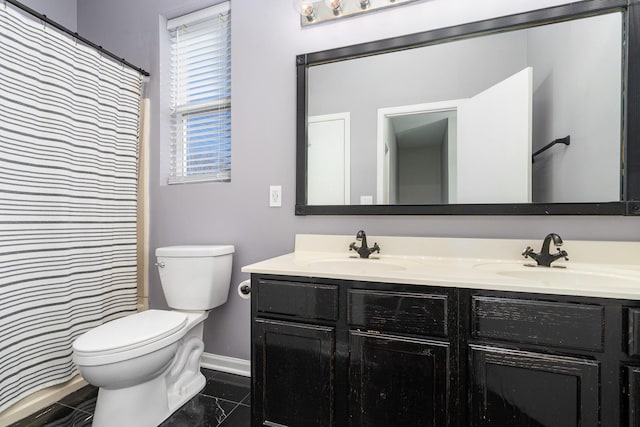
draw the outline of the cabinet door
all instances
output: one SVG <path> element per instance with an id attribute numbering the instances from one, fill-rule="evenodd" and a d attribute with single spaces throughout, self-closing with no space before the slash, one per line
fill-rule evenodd
<path id="1" fill-rule="evenodd" d="M 640 367 L 634 366 L 629 366 L 626 368 L 627 380 L 626 393 L 625 397 L 626 401 L 627 417 L 627 425 L 630 427 L 640 427 Z"/>
<path id="2" fill-rule="evenodd" d="M 334 425 L 334 372 L 335 328 L 258 319 L 254 322 L 253 339 L 254 363 L 253 370 L 254 382 L 252 402 L 253 426 L 280 426 L 329 427 Z"/>
<path id="3" fill-rule="evenodd" d="M 485 346 L 472 345 L 470 349 L 471 367 L 472 371 L 470 389 L 472 426 L 561 427 L 599 427 L 599 366 L 597 361 L 568 357 L 557 356 Z"/>
<path id="4" fill-rule="evenodd" d="M 449 343 L 443 342 L 353 331 L 350 335 L 350 363 L 349 367 L 350 389 L 350 425 L 371 427 L 408 426 L 447 426 L 450 387 L 449 378 Z"/>

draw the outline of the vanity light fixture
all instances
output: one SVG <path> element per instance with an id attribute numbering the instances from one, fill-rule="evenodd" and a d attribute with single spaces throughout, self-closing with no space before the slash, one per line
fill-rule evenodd
<path id="1" fill-rule="evenodd" d="M 308 23 L 313 23 L 316 19 L 316 12 L 315 7 L 313 1 L 309 0 L 294 0 L 294 7 L 301 16 L 301 23 L 303 19 Z"/>
<path id="2" fill-rule="evenodd" d="M 295 9 L 301 15 L 300 22 L 302 27 L 348 16 L 352 16 L 375 10 L 377 10 L 423 0 L 293 0 Z"/>
<path id="3" fill-rule="evenodd" d="M 342 12 L 344 0 L 325 0 L 325 5 L 330 9 L 334 16 L 339 16 Z"/>

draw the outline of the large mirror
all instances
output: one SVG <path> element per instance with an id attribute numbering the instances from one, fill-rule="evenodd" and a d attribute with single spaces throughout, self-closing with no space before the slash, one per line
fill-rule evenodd
<path id="1" fill-rule="evenodd" d="M 637 164 L 630 156 L 638 151 L 637 127 L 631 123 L 634 112 L 630 91 L 637 83 L 637 65 L 633 65 L 633 36 L 638 28 L 628 14 L 637 13 L 623 1 L 585 1 L 579 3 L 371 43 L 298 56 L 298 165 L 296 214 L 635 214 L 638 187 Z"/>

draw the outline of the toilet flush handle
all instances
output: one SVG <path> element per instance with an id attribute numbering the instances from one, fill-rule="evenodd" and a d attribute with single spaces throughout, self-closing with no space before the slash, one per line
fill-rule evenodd
<path id="1" fill-rule="evenodd" d="M 159 268 L 163 268 L 165 267 L 165 263 L 163 262 L 156 262 L 155 265 L 156 266 Z"/>

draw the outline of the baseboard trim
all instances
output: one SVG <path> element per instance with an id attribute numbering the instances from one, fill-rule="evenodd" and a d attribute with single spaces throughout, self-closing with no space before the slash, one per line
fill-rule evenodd
<path id="1" fill-rule="evenodd" d="M 224 372 L 243 376 L 250 377 L 251 373 L 250 361 L 242 359 L 219 355 L 204 352 L 201 358 L 201 366 L 205 368 Z"/>
<path id="2" fill-rule="evenodd" d="M 18 421 L 40 410 L 45 408 L 61 399 L 65 396 L 87 385 L 86 381 L 79 375 L 77 375 L 65 383 L 47 388 L 36 392 L 12 405 L 0 414 L 0 426 L 8 425 Z"/>

